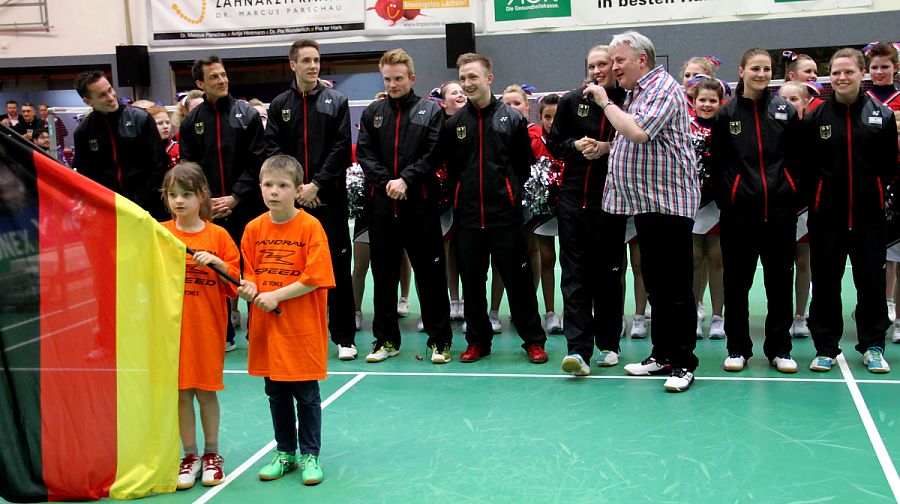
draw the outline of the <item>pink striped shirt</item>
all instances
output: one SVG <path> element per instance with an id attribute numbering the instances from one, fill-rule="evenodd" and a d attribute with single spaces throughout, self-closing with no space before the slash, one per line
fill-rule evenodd
<path id="1" fill-rule="evenodd" d="M 696 156 L 691 140 L 690 119 L 682 87 L 659 65 L 638 80 L 636 88 L 628 92 L 624 108 L 650 138 L 645 143 L 638 144 L 619 134 L 614 141 L 609 158 L 609 171 L 603 193 L 603 210 L 611 214 L 632 215 L 644 213 L 659 213 L 694 218 L 700 201 L 700 186 L 696 171 Z"/>

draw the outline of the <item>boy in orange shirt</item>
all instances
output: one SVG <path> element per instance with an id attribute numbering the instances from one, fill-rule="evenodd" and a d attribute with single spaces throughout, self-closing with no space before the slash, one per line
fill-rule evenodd
<path id="1" fill-rule="evenodd" d="M 276 155 L 266 160 L 260 171 L 260 183 L 263 199 L 270 211 L 247 223 L 240 248 L 244 259 L 243 279 L 237 295 L 252 303 L 248 325 L 249 339 L 248 374 L 265 377 L 265 391 L 269 399 L 278 450 L 271 461 L 259 471 L 259 479 L 275 480 L 300 466 L 302 482 L 307 485 L 319 484 L 324 476 L 318 460 L 321 434 L 321 402 L 317 380 L 325 379 L 327 358 L 327 289 L 335 286 L 327 238 L 319 220 L 294 206 L 303 178 L 303 167 L 290 155 Z M 298 433 L 295 422 L 299 424 L 300 458 L 296 455 Z M 283 311 L 280 316 L 272 312 L 276 307 Z M 297 399 L 296 416 L 293 400 Z"/>

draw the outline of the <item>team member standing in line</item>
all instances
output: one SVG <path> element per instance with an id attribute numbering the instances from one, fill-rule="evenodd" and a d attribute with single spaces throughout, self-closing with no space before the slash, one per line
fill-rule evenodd
<path id="1" fill-rule="evenodd" d="M 811 154 L 808 180 L 810 216 L 809 221 L 813 293 L 808 324 L 818 354 L 809 367 L 815 371 L 829 371 L 841 351 L 839 344 L 843 331 L 841 284 L 848 255 L 851 261 L 854 282 L 857 292 L 856 319 L 858 342 L 855 348 L 864 355 L 864 362 L 871 373 L 886 373 L 891 369 L 883 356 L 886 329 L 891 325 L 887 313 L 884 266 L 886 257 L 885 240 L 884 186 L 897 175 L 897 126 L 891 110 L 861 92 L 861 82 L 866 68 L 864 57 L 858 50 L 846 48 L 838 51 L 831 57 L 830 74 L 834 94 L 804 119 L 803 141 Z"/>
<path id="2" fill-rule="evenodd" d="M 784 98 L 772 95 L 767 89 L 772 73 L 772 58 L 766 50 L 754 47 L 743 54 L 739 69 L 740 79 L 735 98 L 721 108 L 715 119 L 711 134 L 711 158 L 712 178 L 721 212 L 721 244 L 723 260 L 728 357 L 724 360 L 724 370 L 741 371 L 752 354 L 749 320 L 749 296 L 758 262 L 762 261 L 767 301 L 764 352 L 771 364 L 784 373 L 795 373 L 798 367 L 790 354 L 792 348 L 791 337 L 794 252 L 796 245 L 796 184 L 790 171 L 796 169 L 800 161 L 799 151 L 800 120 L 795 108 Z"/>
<path id="3" fill-rule="evenodd" d="M 492 256 L 507 289 L 512 320 L 532 363 L 545 363 L 548 358 L 544 348 L 546 336 L 541 325 L 522 223 L 521 193 L 533 162 L 526 117 L 494 98 L 490 87 L 494 79 L 491 60 L 481 54 L 465 53 L 457 61 L 460 83 L 468 98 L 467 104 L 448 120 L 441 141 L 451 182 L 455 185 L 454 209 L 457 226 L 457 254 L 462 282 L 467 301 L 464 306 L 468 347 L 460 357 L 462 362 L 473 362 L 490 354 L 493 334 L 488 314 L 485 288 L 488 266 Z"/>
<path id="4" fill-rule="evenodd" d="M 373 332 L 376 339 L 373 350 L 366 358 L 366 362 L 380 362 L 399 353 L 401 338 L 397 316 L 397 288 L 404 248 L 407 253 L 416 276 L 424 329 L 427 334 L 432 363 L 449 363 L 452 335 L 443 248 L 443 238 L 436 200 L 438 196 L 435 173 L 440 163 L 438 144 L 444 121 L 443 109 L 432 100 L 417 96 L 412 88 L 415 81 L 414 62 L 402 48 L 385 52 L 379 64 L 388 98 L 372 102 L 362 113 L 356 152 L 357 159 L 373 189 L 373 216 L 369 231 L 373 278 L 375 290 Z"/>
<path id="5" fill-rule="evenodd" d="M 351 164 L 351 140 L 349 104 L 345 96 L 323 83 L 319 78 L 321 62 L 319 44 L 313 40 L 303 39 L 293 43 L 289 51 L 290 66 L 294 73 L 290 88 L 271 101 L 266 129 L 266 149 L 269 156 L 281 153 L 292 155 L 303 165 L 304 178 L 298 203 L 310 214 L 321 222 L 327 235 L 336 285 L 329 293 L 329 327 L 332 340 L 337 346 L 340 360 L 351 360 L 357 357 L 355 342 L 355 309 L 351 272 L 351 248 L 346 186 L 346 170 Z"/>
<path id="6" fill-rule="evenodd" d="M 568 355 L 562 360 L 562 369 L 578 376 L 590 375 L 590 362 L 594 345 L 601 351 L 596 362 L 600 367 L 618 364 L 621 312 L 623 289 L 603 289 L 602 270 L 594 254 L 603 249 L 601 242 L 606 238 L 599 234 L 603 188 L 607 174 L 610 145 L 615 131 L 599 104 L 585 97 L 583 87 L 567 92 L 559 101 L 552 128 L 547 136 L 547 149 L 565 163 L 566 169 L 561 185 L 557 212 L 560 242 L 561 287 L 564 303 L 564 331 L 568 344 Z M 608 46 L 598 45 L 589 50 L 587 56 L 588 80 L 605 88 L 614 103 L 623 104 L 625 91 L 616 85 Z"/>

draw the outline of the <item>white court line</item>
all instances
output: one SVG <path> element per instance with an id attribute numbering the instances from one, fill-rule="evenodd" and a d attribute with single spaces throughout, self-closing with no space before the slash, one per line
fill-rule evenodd
<path id="1" fill-rule="evenodd" d="M 836 359 L 840 369 L 857 409 L 880 464 L 896 501 L 900 503 L 900 478 L 876 426 L 869 410 L 843 354 L 839 354 Z"/>
<path id="2" fill-rule="evenodd" d="M 239 466 L 239 467 L 229 474 L 221 484 L 212 488 L 192 503 L 194 504 L 204 504 L 210 500 L 238 477 L 262 458 L 273 451 L 277 444 L 274 439 L 266 445 Z M 368 374 L 362 371 L 361 373 L 354 373 L 356 376 L 324 400 L 321 405 L 322 411 Z"/>
<path id="3" fill-rule="evenodd" d="M 5 331 L 40 320 L 41 319 L 69 311 L 61 309 L 46 313 L 39 316 L 28 319 L 0 328 L 0 332 Z M 90 303 L 94 303 L 97 301 L 92 299 L 92 300 L 82 302 L 67 306 L 67 309 L 73 309 Z"/>
<path id="4" fill-rule="evenodd" d="M 97 317 L 92 317 L 68 326 L 31 339 L 5 348 L 4 351 L 7 352 L 27 345 L 44 339 L 80 326 L 82 326 L 91 323 L 97 319 Z"/>
<path id="5" fill-rule="evenodd" d="M 591 379 L 600 380 L 664 380 L 669 377 L 665 375 L 647 376 L 613 375 L 592 375 L 580 377 L 575 377 L 570 374 L 526 374 L 504 373 L 455 373 L 433 372 L 363 372 L 372 376 L 403 376 L 426 377 L 469 377 L 492 378 L 535 378 L 585 380 Z M 699 376 L 694 380 L 707 381 L 788 382 L 844 383 L 843 379 L 792 378 L 788 377 L 751 377 L 729 376 Z M 328 375 L 356 375 L 362 371 L 340 371 L 338 372 L 329 372 Z M 224 374 L 247 374 L 246 370 L 224 370 Z M 876 383 L 890 383 L 886 381 L 872 380 Z"/>

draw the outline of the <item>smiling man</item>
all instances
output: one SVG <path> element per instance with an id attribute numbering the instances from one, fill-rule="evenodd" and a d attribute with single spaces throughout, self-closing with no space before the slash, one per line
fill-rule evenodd
<path id="1" fill-rule="evenodd" d="M 373 101 L 362 113 L 357 148 L 357 158 L 369 181 L 374 185 L 372 222 L 370 228 L 371 259 L 375 293 L 373 331 L 376 340 L 373 350 L 366 358 L 367 362 L 380 362 L 399 353 L 400 334 L 396 311 L 397 293 L 403 249 L 407 252 L 416 276 L 424 329 L 428 336 L 432 362 L 438 364 L 449 363 L 451 336 L 447 282 L 445 272 L 442 231 L 437 206 L 438 191 L 435 174 L 439 164 L 438 143 L 443 124 L 443 110 L 436 102 L 416 95 L 412 88 L 416 80 L 413 60 L 402 48 L 385 52 L 379 63 L 387 99 Z"/>
<path id="2" fill-rule="evenodd" d="M 355 345 L 355 307 L 350 270 L 351 252 L 346 185 L 346 170 L 350 165 L 351 139 L 349 103 L 346 97 L 319 79 L 321 64 L 319 43 L 310 39 L 303 39 L 292 43 L 289 52 L 289 63 L 294 75 L 290 88 L 271 101 L 266 129 L 267 155 L 286 154 L 294 156 L 302 165 L 304 173 L 298 201 L 308 213 L 320 221 L 327 235 L 336 287 L 328 292 L 329 326 L 332 341 L 338 346 L 339 359 L 354 360 L 358 354 Z"/>
<path id="3" fill-rule="evenodd" d="M 621 269 L 626 220 L 633 215 L 640 242 L 643 278 L 654 313 L 654 324 L 659 328 L 651 334 L 653 346 L 650 356 L 643 361 L 625 366 L 626 374 L 637 375 L 671 373 L 664 389 L 675 392 L 685 391 L 690 387 L 698 361 L 693 352 L 695 345 L 696 307 L 693 294 L 692 229 L 700 195 L 686 99 L 678 82 L 656 63 L 654 46 L 648 38 L 633 30 L 615 36 L 609 46 L 613 62 L 613 72 L 619 85 L 628 92 L 623 108 L 614 103 L 603 86 L 591 83 L 585 90 L 604 111 L 604 116 L 619 133 L 610 153 L 608 174 L 603 194 L 602 242 L 616 248 L 602 255 L 603 267 L 612 273 Z M 607 273 L 605 289 L 620 289 L 616 275 Z"/>
<path id="4" fill-rule="evenodd" d="M 189 112 L 180 126 L 180 151 L 182 160 L 195 162 L 201 165 L 208 181 L 211 192 L 213 219 L 228 231 L 236 243 L 240 243 L 245 225 L 265 210 L 258 190 L 259 170 L 265 158 L 265 143 L 264 132 L 258 111 L 246 102 L 232 97 L 229 93 L 229 80 L 221 59 L 216 55 L 196 59 L 191 70 L 197 87 L 204 92 L 203 101 Z M 233 303 L 229 322 L 227 351 L 234 350 L 234 327 L 241 325 L 236 299 Z"/>

